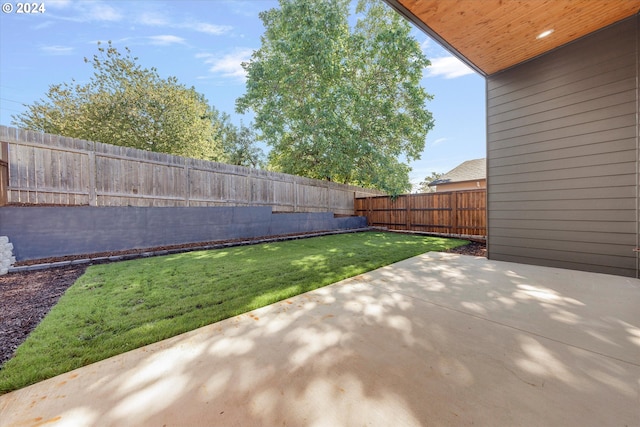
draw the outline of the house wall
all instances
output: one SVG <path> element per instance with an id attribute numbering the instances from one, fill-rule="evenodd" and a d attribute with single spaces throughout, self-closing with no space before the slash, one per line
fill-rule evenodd
<path id="1" fill-rule="evenodd" d="M 486 179 L 482 179 L 484 180 L 479 180 L 459 182 L 440 184 L 436 186 L 436 192 L 440 192 L 461 191 L 471 190 L 486 189 Z"/>
<path id="2" fill-rule="evenodd" d="M 636 15 L 533 60 L 487 78 L 488 230 L 488 255 L 490 259 L 510 261 L 638 277 L 638 253 L 633 251 L 638 245 L 638 173 L 639 31 L 640 15 Z"/>

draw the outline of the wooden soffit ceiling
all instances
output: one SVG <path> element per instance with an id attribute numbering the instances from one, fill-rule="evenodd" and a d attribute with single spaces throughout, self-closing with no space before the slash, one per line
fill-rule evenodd
<path id="1" fill-rule="evenodd" d="M 386 0 L 389 4 L 476 70 L 485 75 L 492 74 L 528 60 L 637 13 L 640 9 L 640 0 Z M 544 31 L 554 30 L 547 37 L 539 37 Z"/>

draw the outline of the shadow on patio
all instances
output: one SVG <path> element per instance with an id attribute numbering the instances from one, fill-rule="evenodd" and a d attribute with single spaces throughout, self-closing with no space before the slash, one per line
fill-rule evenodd
<path id="1" fill-rule="evenodd" d="M 0 397 L 0 425 L 242 425 L 341 426 L 364 425 L 394 426 L 487 425 L 561 425 L 565 426 L 640 425 L 640 281 L 635 279 L 493 261 L 449 254 L 429 253 L 94 364 Z"/>

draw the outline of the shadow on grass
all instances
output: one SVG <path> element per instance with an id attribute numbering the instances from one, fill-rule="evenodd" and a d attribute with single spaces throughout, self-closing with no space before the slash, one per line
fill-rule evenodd
<path id="1" fill-rule="evenodd" d="M 328 236 L 293 241 L 179 254 L 93 266 L 71 287 L 0 372 L 0 392 L 6 392 L 82 366 L 252 310 L 427 251 L 453 247 L 466 242 L 456 240 L 378 232 Z"/>

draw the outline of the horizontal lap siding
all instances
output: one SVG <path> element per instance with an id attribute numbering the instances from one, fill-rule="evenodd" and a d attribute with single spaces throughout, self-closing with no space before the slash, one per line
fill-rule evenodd
<path id="1" fill-rule="evenodd" d="M 632 276 L 637 276 L 637 257 L 633 250 L 637 244 L 638 220 L 638 32 L 638 15 L 527 63 L 487 78 L 488 143 L 488 197 L 489 257 L 498 260 L 512 261 Z"/>

